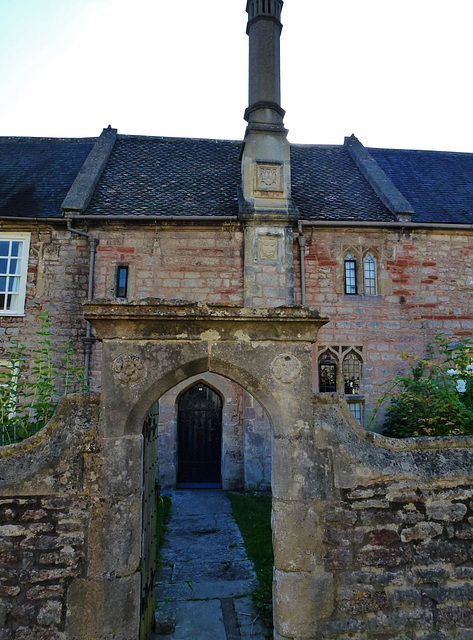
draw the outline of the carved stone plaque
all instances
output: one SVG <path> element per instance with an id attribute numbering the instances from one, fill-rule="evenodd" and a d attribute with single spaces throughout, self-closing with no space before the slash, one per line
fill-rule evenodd
<path id="1" fill-rule="evenodd" d="M 256 163 L 256 190 L 263 191 L 282 191 L 281 179 L 282 165 L 274 163 Z"/>
<path id="2" fill-rule="evenodd" d="M 279 237 L 272 235 L 259 235 L 258 240 L 258 259 L 261 260 L 271 261 L 278 260 L 279 256 Z"/>
<path id="3" fill-rule="evenodd" d="M 146 366 L 138 355 L 134 354 L 118 356 L 113 362 L 112 369 L 115 380 L 122 385 L 132 385 L 137 384 L 145 378 L 147 374 L 147 370 Z"/>
<path id="4" fill-rule="evenodd" d="M 290 384 L 296 380 L 301 376 L 302 368 L 302 364 L 296 357 L 289 354 L 283 354 L 276 357 L 272 362 L 270 367 L 273 378 L 278 381 L 286 384 Z"/>

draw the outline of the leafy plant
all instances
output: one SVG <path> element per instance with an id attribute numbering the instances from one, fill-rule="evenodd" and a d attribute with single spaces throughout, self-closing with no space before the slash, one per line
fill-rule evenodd
<path id="1" fill-rule="evenodd" d="M 429 347 L 425 359 L 403 354 L 402 358 L 409 361 L 410 371 L 409 375 L 395 377 L 389 389 L 381 395 L 370 421 L 372 425 L 380 408 L 388 401 L 383 428 L 383 435 L 399 438 L 426 436 L 440 436 L 473 434 L 473 366 L 470 362 L 468 342 L 464 339 L 452 347 L 441 333 L 436 338 L 436 345 Z"/>
<path id="2" fill-rule="evenodd" d="M 53 332 L 48 311 L 44 310 L 40 316 L 41 325 L 37 332 L 38 338 L 37 345 L 30 357 L 24 345 L 14 340 L 5 353 L 7 365 L 0 369 L 0 446 L 20 441 L 30 436 L 45 426 L 52 416 L 58 400 L 61 395 L 75 391 L 86 391 L 83 378 L 83 367 L 74 365 L 73 352 L 69 339 L 59 350 L 63 355 L 58 366 L 54 358 L 56 350 L 52 345 Z M 28 365 L 31 360 L 31 365 L 28 372 Z"/>

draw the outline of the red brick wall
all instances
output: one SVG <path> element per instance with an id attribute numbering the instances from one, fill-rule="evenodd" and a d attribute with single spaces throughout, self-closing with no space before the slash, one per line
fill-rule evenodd
<path id="1" fill-rule="evenodd" d="M 363 345 L 364 373 L 364 391 L 368 408 L 384 388 L 379 385 L 407 366 L 398 356 L 402 351 L 424 356 L 426 346 L 439 331 L 456 338 L 473 336 L 473 236 L 459 231 L 446 232 L 421 230 L 410 233 L 391 232 L 367 229 L 356 230 L 315 228 L 307 231 L 306 265 L 307 283 L 306 287 L 307 305 L 316 308 L 324 315 L 330 316 L 330 321 L 319 333 L 319 345 Z M 378 296 L 344 295 L 343 260 L 345 247 L 370 248 L 376 256 L 378 271 Z M 300 287 L 298 249 L 295 244 L 296 300 L 300 300 Z"/>

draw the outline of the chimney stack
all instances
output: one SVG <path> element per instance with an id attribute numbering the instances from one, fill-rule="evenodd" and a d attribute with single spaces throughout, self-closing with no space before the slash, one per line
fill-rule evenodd
<path id="1" fill-rule="evenodd" d="M 283 121 L 285 112 L 281 107 L 280 70 L 280 38 L 282 27 L 280 19 L 284 0 L 247 0 L 246 10 L 248 14 L 247 33 L 249 37 L 249 104 L 244 116 L 248 123 L 245 135 L 242 156 L 242 185 L 240 195 L 240 218 L 245 219 L 260 218 L 285 220 L 297 218 L 297 210 L 292 202 L 290 192 L 290 149 Z"/>
<path id="2" fill-rule="evenodd" d="M 247 34 L 249 38 L 249 105 L 245 113 L 245 119 L 251 124 L 255 123 L 283 127 L 284 112 L 281 107 L 280 74 L 280 36 L 282 29 L 280 19 L 283 4 L 283 0 L 248 0 L 246 10 L 248 14 Z"/>

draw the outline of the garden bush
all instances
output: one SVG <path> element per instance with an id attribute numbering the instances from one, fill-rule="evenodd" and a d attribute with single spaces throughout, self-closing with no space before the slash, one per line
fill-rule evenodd
<path id="1" fill-rule="evenodd" d="M 436 337 L 435 345 L 429 347 L 426 358 L 420 358 L 402 354 L 403 359 L 408 360 L 410 365 L 410 372 L 404 376 L 396 376 L 389 388 L 379 399 L 371 421 L 373 421 L 380 409 L 388 400 L 382 431 L 384 435 L 398 438 L 432 436 L 464 435 L 473 434 L 473 366 L 467 340 L 463 340 L 452 345 L 441 334 Z"/>

